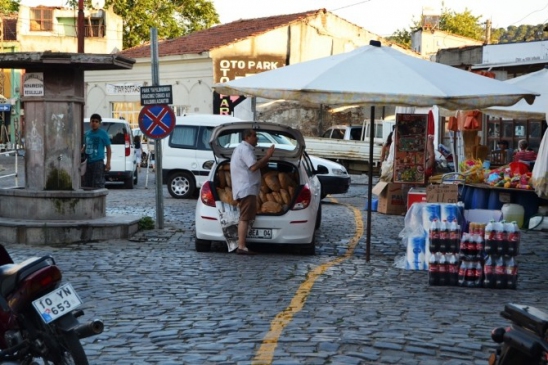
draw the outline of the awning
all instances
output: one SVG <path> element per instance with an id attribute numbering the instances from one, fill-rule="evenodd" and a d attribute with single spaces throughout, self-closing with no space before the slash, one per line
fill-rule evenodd
<path id="1" fill-rule="evenodd" d="M 11 104 L 0 104 L 0 112 L 9 112 L 11 109 Z"/>

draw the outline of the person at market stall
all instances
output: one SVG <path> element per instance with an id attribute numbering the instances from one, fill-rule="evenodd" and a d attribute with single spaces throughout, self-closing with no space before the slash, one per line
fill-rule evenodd
<path id="1" fill-rule="evenodd" d="M 428 179 L 435 173 L 435 165 L 436 163 L 434 147 L 434 136 L 432 135 L 428 135 L 426 149 L 427 147 L 427 154 L 425 166 L 425 179 L 428 183 Z"/>
<path id="2" fill-rule="evenodd" d="M 395 127 L 393 127 L 393 129 L 388 136 L 385 143 L 384 144 L 381 151 L 381 163 L 387 160 L 388 157 L 390 152 L 390 148 L 392 143 L 393 133 L 393 131 Z"/>
<path id="3" fill-rule="evenodd" d="M 514 150 L 513 160 L 514 162 L 521 161 L 528 162 L 528 163 L 536 160 L 537 155 L 535 151 L 529 148 L 527 140 L 523 139 L 518 142 L 518 148 L 515 152 Z"/>

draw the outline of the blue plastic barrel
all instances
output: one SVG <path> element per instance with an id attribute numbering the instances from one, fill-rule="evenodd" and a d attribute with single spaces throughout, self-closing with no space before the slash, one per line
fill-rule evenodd
<path id="1" fill-rule="evenodd" d="M 496 189 L 491 189 L 489 193 L 489 196 L 487 205 L 487 209 L 492 210 L 499 210 L 502 208 L 503 204 L 504 203 L 500 202 L 499 195 L 499 191 L 495 190 Z"/>
<path id="2" fill-rule="evenodd" d="M 489 196 L 489 191 L 488 189 L 478 188 L 473 188 L 473 191 L 470 205 L 470 209 L 486 209 L 487 207 Z"/>
<path id="3" fill-rule="evenodd" d="M 530 191 L 526 192 L 521 192 L 515 191 L 513 202 L 520 205 L 524 208 L 524 226 L 528 228 L 528 223 L 529 219 L 538 213 L 539 202 L 538 201 L 539 199 L 536 193 Z"/>

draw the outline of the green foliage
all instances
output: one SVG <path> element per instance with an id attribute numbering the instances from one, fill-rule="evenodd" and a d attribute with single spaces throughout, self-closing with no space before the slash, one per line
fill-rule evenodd
<path id="1" fill-rule="evenodd" d="M 496 37 L 494 36 L 491 38 L 497 39 L 499 43 L 523 42 L 548 39 L 548 32 L 544 31 L 545 24 L 540 24 L 538 25 L 531 25 L 509 26 L 505 29 L 503 28 L 499 28 L 492 31 L 493 35 L 496 31 Z"/>
<path id="2" fill-rule="evenodd" d="M 150 40 L 150 28 L 156 28 L 158 33 L 158 39 L 171 39 L 199 30 L 206 29 L 220 22 L 218 15 L 211 0 L 106 0 L 106 7 L 113 6 L 115 13 L 123 18 L 123 26 L 124 48 L 128 48 L 144 44 Z"/>
<path id="3" fill-rule="evenodd" d="M 394 32 L 392 36 L 388 37 L 388 40 L 406 48 L 411 48 L 411 31 L 406 29 L 399 29 Z"/>
<path id="4" fill-rule="evenodd" d="M 0 14 L 7 15 L 11 14 L 18 11 L 19 10 L 20 0 L 0 0 Z"/>
<path id="5" fill-rule="evenodd" d="M 484 26 L 480 21 L 481 16 L 476 16 L 472 15 L 471 11 L 466 8 L 464 12 L 458 13 L 449 9 L 444 8 L 440 20 L 440 30 L 450 33 L 478 40 L 484 40 Z"/>
<path id="6" fill-rule="evenodd" d="M 149 216 L 145 216 L 141 218 L 138 223 L 138 229 L 141 230 L 150 230 L 154 229 L 155 225 L 155 221 L 150 217 Z"/>

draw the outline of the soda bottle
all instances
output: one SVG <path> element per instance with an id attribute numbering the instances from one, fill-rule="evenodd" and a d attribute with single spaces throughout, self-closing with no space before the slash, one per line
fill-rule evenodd
<path id="1" fill-rule="evenodd" d="M 456 221 L 457 220 L 455 220 L 450 223 L 449 230 L 449 241 L 450 243 L 448 252 L 454 253 L 458 252 L 459 246 L 459 234 L 458 225 Z"/>
<path id="2" fill-rule="evenodd" d="M 474 271 L 475 277 L 473 287 L 477 288 L 481 287 L 482 283 L 483 269 L 479 258 L 475 260 L 474 265 L 475 270 Z"/>
<path id="3" fill-rule="evenodd" d="M 440 252 L 444 253 L 447 252 L 448 248 L 448 229 L 446 220 L 444 220 L 440 222 L 440 226 L 439 231 L 440 232 L 439 239 Z"/>
<path id="4" fill-rule="evenodd" d="M 465 286 L 468 287 L 473 287 L 474 285 L 476 275 L 475 272 L 475 267 L 474 263 L 470 260 L 466 260 L 467 264 L 466 265 L 465 282 Z"/>
<path id="5" fill-rule="evenodd" d="M 448 266 L 449 272 L 449 285 L 454 286 L 456 286 L 458 283 L 459 270 L 458 261 L 455 254 L 449 254 Z"/>
<path id="6" fill-rule="evenodd" d="M 494 220 L 490 220 L 490 222 L 486 225 L 484 233 L 484 249 L 486 254 L 489 255 L 496 253 L 497 252 L 493 252 L 494 230 Z"/>
<path id="7" fill-rule="evenodd" d="M 503 221 L 502 223 L 503 229 L 503 234 L 502 245 L 497 247 L 497 254 L 502 255 L 507 255 L 508 251 L 508 247 L 509 243 L 508 238 L 510 234 L 510 232 L 513 228 L 513 226 L 511 223 Z"/>
<path id="8" fill-rule="evenodd" d="M 436 256 L 436 254 L 432 252 L 429 259 L 429 285 L 438 285 L 438 268 L 439 268 Z"/>
<path id="9" fill-rule="evenodd" d="M 511 224 L 511 226 L 512 226 L 508 233 L 508 245 L 507 254 L 510 256 L 517 256 L 519 248 L 520 238 L 520 233 L 519 228 L 516 222 L 514 220 Z"/>
<path id="10" fill-rule="evenodd" d="M 448 263 L 447 261 L 444 253 L 441 253 L 439 258 L 438 271 L 438 279 L 439 277 L 438 283 L 443 286 L 448 285 L 448 276 L 449 272 L 448 267 Z"/>
<path id="11" fill-rule="evenodd" d="M 493 254 L 498 254 L 499 250 L 503 251 L 502 250 L 501 246 L 502 246 L 505 239 L 504 225 L 502 221 L 498 222 L 495 222 L 493 227 L 494 227 L 495 236 L 493 241 L 492 248 Z"/>
<path id="12" fill-rule="evenodd" d="M 469 234 L 467 233 L 463 233 L 461 238 L 460 245 L 460 254 L 464 256 L 466 256 L 468 253 L 468 240 Z"/>
<path id="13" fill-rule="evenodd" d="M 432 254 L 438 252 L 439 250 L 439 223 L 437 219 L 434 219 L 431 223 L 429 234 L 430 241 L 429 245 L 430 251 Z"/>
<path id="14" fill-rule="evenodd" d="M 477 234 L 474 234 L 470 235 L 470 233 L 467 242 L 468 250 L 467 248 L 468 254 L 468 256 L 473 257 L 474 257 L 477 255 L 476 248 L 476 240 Z"/>
<path id="15" fill-rule="evenodd" d="M 481 256 L 484 248 L 483 237 L 482 235 L 478 234 L 476 234 L 475 237 L 475 249 L 476 255 Z"/>
<path id="16" fill-rule="evenodd" d="M 499 256 L 496 260 L 495 269 L 495 288 L 500 289 L 505 289 L 506 287 L 506 269 L 504 260 L 503 256 Z"/>
<path id="17" fill-rule="evenodd" d="M 517 272 L 518 270 L 517 265 L 514 260 L 514 257 L 510 257 L 506 265 L 506 274 L 507 286 L 505 286 L 509 289 L 516 289 L 517 285 Z"/>
<path id="18" fill-rule="evenodd" d="M 465 286 L 466 273 L 467 267 L 467 261 L 463 260 L 462 260 L 460 264 L 458 275 L 458 285 L 461 286 Z"/>
<path id="19" fill-rule="evenodd" d="M 486 258 L 484 266 L 484 281 L 483 286 L 486 288 L 494 288 L 495 286 L 495 275 L 494 260 L 492 256 L 493 255 L 488 255 Z"/>

